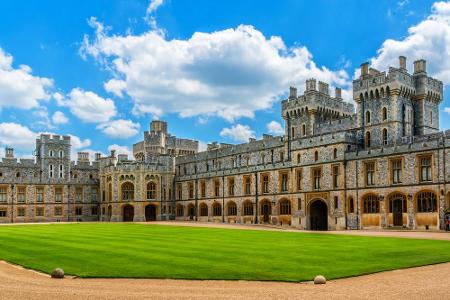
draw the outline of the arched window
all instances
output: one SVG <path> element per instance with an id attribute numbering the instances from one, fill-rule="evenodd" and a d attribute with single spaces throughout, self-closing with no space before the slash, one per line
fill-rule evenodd
<path id="1" fill-rule="evenodd" d="M 236 216 L 237 214 L 237 206 L 235 202 L 229 202 L 227 206 L 227 212 L 228 216 Z"/>
<path id="2" fill-rule="evenodd" d="M 208 216 L 208 207 L 205 203 L 201 203 L 203 204 L 200 204 L 200 216 Z"/>
<path id="3" fill-rule="evenodd" d="M 363 198 L 363 212 L 367 214 L 372 214 L 381 212 L 380 211 L 379 198 L 371 193 Z"/>
<path id="4" fill-rule="evenodd" d="M 222 215 L 222 211 L 220 203 L 215 202 L 213 205 L 213 216 L 220 216 Z"/>
<path id="5" fill-rule="evenodd" d="M 285 199 L 284 199 L 279 202 L 279 214 L 282 215 L 290 215 L 291 213 L 291 204 L 289 200 Z"/>
<path id="6" fill-rule="evenodd" d="M 371 136 L 370 131 L 367 131 L 366 133 L 365 142 L 365 146 L 366 148 L 370 148 L 371 146 Z"/>
<path id="7" fill-rule="evenodd" d="M 351 196 L 349 199 L 349 203 L 348 212 L 350 213 L 354 213 L 355 209 L 354 211 L 354 200 Z"/>
<path id="8" fill-rule="evenodd" d="M 437 203 L 436 194 L 432 192 L 420 192 L 417 196 L 417 212 L 437 212 Z"/>
<path id="9" fill-rule="evenodd" d="M 184 215 L 184 206 L 180 204 L 178 204 L 176 208 L 176 213 L 177 217 L 183 217 Z"/>
<path id="10" fill-rule="evenodd" d="M 382 140 L 384 145 L 387 145 L 388 143 L 388 132 L 386 128 L 385 127 L 382 131 Z"/>
<path id="11" fill-rule="evenodd" d="M 390 97 L 390 89 L 388 85 L 386 88 L 386 96 L 389 97 Z"/>
<path id="12" fill-rule="evenodd" d="M 318 161 L 319 156 L 318 155 L 318 151 L 315 151 L 314 156 L 314 160 L 317 161 Z"/>
<path id="13" fill-rule="evenodd" d="M 366 124 L 370 124 L 371 122 L 371 118 L 370 111 L 366 111 Z"/>
<path id="14" fill-rule="evenodd" d="M 253 203 L 249 201 L 245 201 L 243 205 L 243 215 L 246 216 L 252 216 L 253 214 Z"/>
<path id="15" fill-rule="evenodd" d="M 333 153 L 333 158 L 336 159 L 337 157 L 337 152 L 338 152 L 337 148 L 334 148 Z"/>
<path id="16" fill-rule="evenodd" d="M 306 125 L 304 124 L 302 124 L 302 135 L 305 136 L 306 136 Z"/>
<path id="17" fill-rule="evenodd" d="M 126 182 L 121 185 L 122 194 L 122 201 L 133 201 L 134 199 L 134 185 L 130 182 Z"/>
<path id="18" fill-rule="evenodd" d="M 147 187 L 147 199 L 155 199 L 156 197 L 156 185 L 155 183 L 151 181 L 152 182 L 148 182 Z"/>
<path id="19" fill-rule="evenodd" d="M 385 121 L 387 120 L 387 109 L 388 108 L 384 107 L 382 109 L 382 120 Z"/>

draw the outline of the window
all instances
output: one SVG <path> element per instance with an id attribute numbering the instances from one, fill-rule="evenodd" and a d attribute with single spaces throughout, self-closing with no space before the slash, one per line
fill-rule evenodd
<path id="1" fill-rule="evenodd" d="M 188 183 L 188 193 L 189 199 L 193 199 L 194 197 L 194 184 L 192 183 Z"/>
<path id="2" fill-rule="evenodd" d="M 92 207 L 91 208 L 91 215 L 94 216 L 98 215 L 98 207 L 94 206 Z"/>
<path id="3" fill-rule="evenodd" d="M 124 182 L 126 183 L 123 183 L 121 188 L 122 190 L 122 201 L 133 201 L 134 199 L 134 187 L 133 183 L 129 182 Z"/>
<path id="4" fill-rule="evenodd" d="M 366 124 L 370 124 L 371 122 L 371 118 L 370 111 L 366 111 Z"/>
<path id="5" fill-rule="evenodd" d="M 312 174 L 313 172 L 313 186 L 315 190 L 320 189 L 321 185 L 321 181 L 322 171 L 320 168 L 315 168 L 317 169 L 313 169 Z"/>
<path id="6" fill-rule="evenodd" d="M 214 183 L 214 193 L 215 197 L 219 197 L 220 195 L 220 184 L 219 180 L 216 180 Z"/>
<path id="7" fill-rule="evenodd" d="M 387 120 L 387 109 L 388 108 L 384 107 L 382 109 L 382 120 L 385 121 Z"/>
<path id="8" fill-rule="evenodd" d="M 301 155 L 299 152 L 297 155 L 297 164 L 300 164 L 301 162 Z"/>
<path id="9" fill-rule="evenodd" d="M 261 162 L 264 166 L 265 162 L 265 154 L 261 154 Z"/>
<path id="10" fill-rule="evenodd" d="M 98 190 L 97 188 L 91 187 L 91 201 L 93 202 L 97 202 L 98 200 Z"/>
<path id="11" fill-rule="evenodd" d="M 424 182 L 428 181 L 432 181 L 431 157 L 432 156 L 428 156 L 426 157 L 421 157 L 420 160 L 420 181 Z"/>
<path id="12" fill-rule="evenodd" d="M 280 211 L 280 215 L 290 215 L 291 213 L 291 204 L 289 200 L 285 199 L 283 200 L 281 200 L 279 206 Z"/>
<path id="13" fill-rule="evenodd" d="M 408 212 L 407 211 L 407 205 L 406 198 L 403 194 L 399 193 L 395 193 L 389 197 L 389 213 L 393 213 L 393 208 L 394 204 L 392 204 L 396 201 L 399 201 L 401 206 L 401 211 L 404 213 Z"/>
<path id="14" fill-rule="evenodd" d="M 284 160 L 284 152 L 282 151 L 281 150 L 279 154 L 280 160 L 280 162 L 283 162 Z"/>
<path id="15" fill-rule="evenodd" d="M 305 136 L 306 136 L 306 125 L 304 124 L 302 124 L 302 135 Z"/>
<path id="16" fill-rule="evenodd" d="M 234 196 L 235 192 L 235 185 L 234 178 L 230 178 L 228 181 L 228 192 L 230 196 Z"/>
<path id="17" fill-rule="evenodd" d="M 177 196 L 178 200 L 182 200 L 182 186 L 181 184 L 177 184 L 177 188 L 176 186 L 177 192 Z"/>
<path id="18" fill-rule="evenodd" d="M 245 201 L 247 202 L 244 202 L 243 207 L 245 217 L 246 216 L 252 216 L 253 214 L 253 203 L 249 201 Z"/>
<path id="19" fill-rule="evenodd" d="M 49 178 L 53 178 L 53 173 L 54 175 L 53 171 L 54 173 L 53 166 L 51 163 L 49 166 Z"/>
<path id="20" fill-rule="evenodd" d="M 383 145 L 387 145 L 388 143 L 388 132 L 386 128 L 385 127 L 382 131 L 382 139 Z"/>
<path id="21" fill-rule="evenodd" d="M 437 201 L 435 193 L 431 192 L 420 192 L 417 197 L 417 212 L 437 212 Z"/>
<path id="22" fill-rule="evenodd" d="M 269 175 L 262 175 L 262 193 L 265 194 L 269 193 Z"/>
<path id="23" fill-rule="evenodd" d="M 354 201 L 352 197 L 350 197 L 349 200 L 349 209 L 348 207 L 349 213 L 354 213 Z"/>
<path id="24" fill-rule="evenodd" d="M 54 215 L 57 216 L 61 216 L 62 214 L 62 207 L 55 207 L 54 211 Z"/>
<path id="25" fill-rule="evenodd" d="M 54 151 L 52 150 L 49 151 L 49 156 L 52 157 L 54 156 Z"/>
<path id="26" fill-rule="evenodd" d="M 302 187 L 302 170 L 296 170 L 296 187 L 297 191 L 300 191 Z"/>
<path id="27" fill-rule="evenodd" d="M 280 184 L 281 182 L 280 191 L 283 192 L 287 192 L 288 190 L 288 174 L 286 173 L 282 173 L 281 176 L 281 180 Z"/>
<path id="28" fill-rule="evenodd" d="M 333 154 L 333 158 L 336 159 L 337 158 L 337 154 L 338 150 L 335 148 L 334 147 Z"/>
<path id="29" fill-rule="evenodd" d="M 83 200 L 83 188 L 81 187 L 77 187 L 75 193 L 75 200 L 77 203 L 81 203 Z"/>
<path id="30" fill-rule="evenodd" d="M 43 203 L 44 201 L 44 188 L 42 187 L 37 187 L 36 190 L 36 202 L 39 203 Z"/>
<path id="31" fill-rule="evenodd" d="M 338 188 L 339 180 L 339 167 L 340 166 L 336 165 L 332 167 L 332 172 L 333 184 L 333 188 Z"/>
<path id="32" fill-rule="evenodd" d="M 292 127 L 291 130 L 291 137 L 294 138 L 295 134 L 295 127 Z"/>
<path id="33" fill-rule="evenodd" d="M 237 206 L 235 202 L 230 202 L 228 203 L 228 207 L 227 214 L 230 216 L 236 216 L 237 214 Z"/>
<path id="34" fill-rule="evenodd" d="M 156 199 L 156 183 L 151 181 L 147 183 L 147 200 L 151 200 Z"/>
<path id="35" fill-rule="evenodd" d="M 62 158 L 64 157 L 64 153 L 61 149 L 59 152 L 59 157 Z"/>
<path id="36" fill-rule="evenodd" d="M 317 161 L 318 161 L 319 158 L 318 151 L 315 151 L 314 156 L 314 160 Z"/>
<path id="37" fill-rule="evenodd" d="M 244 179 L 244 194 L 246 195 L 250 195 L 251 193 L 251 180 L 250 176 L 245 176 Z"/>
<path id="38" fill-rule="evenodd" d="M 18 207 L 17 210 L 17 216 L 20 217 L 24 217 L 26 213 L 25 208 L 23 207 Z"/>
<path id="39" fill-rule="evenodd" d="M 367 214 L 371 214 L 378 213 L 380 212 L 380 208 L 379 201 L 378 197 L 372 194 L 368 194 L 370 195 L 365 196 L 363 200 L 363 212 Z"/>
<path id="40" fill-rule="evenodd" d="M 338 196 L 335 196 L 334 199 L 334 208 L 336 211 L 339 207 L 339 201 Z"/>
<path id="41" fill-rule="evenodd" d="M 0 187 L 0 203 L 6 203 L 7 201 L 7 188 L 5 187 Z"/>
<path id="42" fill-rule="evenodd" d="M 375 176 L 375 162 L 368 162 L 365 164 L 366 170 L 366 186 L 371 186 L 375 184 L 374 178 Z"/>
<path id="43" fill-rule="evenodd" d="M 203 202 L 200 206 L 200 216 L 208 216 L 208 206 L 204 203 Z"/>
<path id="44" fill-rule="evenodd" d="M 176 209 L 176 213 L 177 217 L 180 217 L 184 216 L 184 206 L 179 204 L 180 205 L 177 205 Z"/>
<path id="45" fill-rule="evenodd" d="M 366 148 L 370 148 L 371 146 L 371 135 L 370 131 L 367 131 L 365 137 L 365 146 Z"/>
<path id="46" fill-rule="evenodd" d="M 64 176 L 64 167 L 63 165 L 59 165 L 59 178 L 63 178 Z"/>
<path id="47" fill-rule="evenodd" d="M 206 184 L 203 180 L 201 183 L 201 197 L 204 198 L 206 197 Z"/>
<path id="48" fill-rule="evenodd" d="M 44 208 L 42 207 L 37 207 L 35 213 L 36 216 L 39 217 L 43 217 L 44 215 Z"/>
<path id="49" fill-rule="evenodd" d="M 63 198 L 63 189 L 61 187 L 57 187 L 56 189 L 55 187 L 55 202 L 59 202 L 58 203 L 62 202 Z"/>
<path id="50" fill-rule="evenodd" d="M 75 215 L 78 216 L 79 216 L 83 214 L 82 209 L 82 207 L 76 207 L 75 210 Z"/>
<path id="51" fill-rule="evenodd" d="M 6 217 L 7 214 L 7 210 L 5 209 L 0 209 L 0 219 L 2 217 Z"/>
<path id="52" fill-rule="evenodd" d="M 22 186 L 20 187 L 18 187 L 17 191 L 18 195 L 17 193 L 17 199 L 18 203 L 26 203 L 26 188 Z"/>
<path id="53" fill-rule="evenodd" d="M 401 183 L 402 167 L 402 160 L 400 159 L 395 159 L 391 161 L 392 174 L 391 175 L 392 179 L 392 183 L 395 184 Z"/>

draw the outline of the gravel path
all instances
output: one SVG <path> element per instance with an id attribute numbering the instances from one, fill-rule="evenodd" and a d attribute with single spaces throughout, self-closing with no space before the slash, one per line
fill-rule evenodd
<path id="1" fill-rule="evenodd" d="M 125 279 L 82 279 L 76 278 L 52 279 L 47 275 L 32 271 L 0 261 L 0 299 L 138 299 L 259 299 L 363 299 L 450 299 L 450 263 L 400 270 L 379 273 L 370 275 L 330 281 L 325 285 L 316 285 L 309 283 L 248 282 L 244 281 L 199 281 L 177 280 Z"/>

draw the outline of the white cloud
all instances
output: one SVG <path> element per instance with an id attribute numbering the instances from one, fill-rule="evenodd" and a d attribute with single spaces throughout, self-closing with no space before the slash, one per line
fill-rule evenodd
<path id="1" fill-rule="evenodd" d="M 207 33 L 197 32 L 188 39 L 168 39 L 157 30 L 151 30 L 140 35 L 109 35 L 105 33 L 104 26 L 96 21 L 90 23 L 96 28 L 95 38 L 91 41 L 86 36 L 79 51 L 84 55 L 90 55 L 111 69 L 112 79 L 105 84 L 105 89 L 118 95 L 128 94 L 134 102 L 133 113 L 150 113 L 158 116 L 167 112 L 177 112 L 181 117 L 196 116 L 218 116 L 230 121 L 240 117 L 253 117 L 255 111 L 267 109 L 282 95 L 286 94 L 290 85 L 297 85 L 302 90 L 306 79 L 311 77 L 347 88 L 351 86 L 347 73 L 343 70 L 332 71 L 324 67 L 318 67 L 314 62 L 311 54 L 306 47 L 287 47 L 279 36 L 266 37 L 252 26 L 241 25 L 236 28 Z"/>
<path id="2" fill-rule="evenodd" d="M 9 146 L 14 148 L 30 150 L 34 148 L 36 139 L 39 134 L 32 132 L 29 128 L 17 123 L 0 123 L 0 145 L 4 147 L 5 146 Z"/>
<path id="3" fill-rule="evenodd" d="M 117 138 L 121 138 L 125 139 L 136 135 L 139 131 L 140 127 L 140 123 L 135 123 L 129 120 L 118 119 L 120 120 L 116 120 L 98 125 L 97 128 L 101 129 L 104 133 L 110 137 Z"/>
<path id="4" fill-rule="evenodd" d="M 220 131 L 220 136 L 229 138 L 237 142 L 248 142 L 249 138 L 253 138 L 255 137 L 255 133 L 254 132 L 249 126 L 245 125 L 238 124 L 229 128 L 223 128 L 221 132 Z"/>
<path id="5" fill-rule="evenodd" d="M 132 159 L 134 158 L 133 153 L 127 146 L 122 146 L 115 144 L 111 144 L 113 145 L 108 146 L 108 150 L 109 152 L 112 150 L 116 150 L 116 155 L 120 154 L 124 154 L 128 155 L 128 159 Z"/>
<path id="6" fill-rule="evenodd" d="M 88 147 L 91 145 L 91 141 L 88 139 L 81 140 L 78 136 L 73 135 L 69 135 L 71 138 L 71 144 L 72 148 L 77 150 Z"/>
<path id="7" fill-rule="evenodd" d="M 161 0 L 151 0 L 147 8 L 147 12 L 146 10 L 147 15 L 153 14 L 163 3 L 165 1 Z"/>
<path id="8" fill-rule="evenodd" d="M 206 151 L 207 149 L 207 145 L 208 143 L 201 141 L 199 141 L 199 152 Z"/>
<path id="9" fill-rule="evenodd" d="M 12 67 L 13 57 L 5 52 L 0 47 L 0 109 L 3 107 L 14 107 L 24 109 L 28 109 L 38 107 L 40 100 L 47 100 L 51 97 L 48 91 L 53 85 L 53 81 L 48 78 L 33 76 L 31 73 L 32 71 L 30 67 L 25 65 L 20 65 L 18 69 Z"/>
<path id="10" fill-rule="evenodd" d="M 110 98 L 105 99 L 90 91 L 85 91 L 79 88 L 73 88 L 67 99 L 62 99 L 60 94 L 55 94 L 53 95 L 59 105 L 66 106 L 70 108 L 71 113 L 78 117 L 81 121 L 92 123 L 103 123 L 109 121 L 112 117 L 116 115 L 116 108 L 114 103 Z"/>
<path id="11" fill-rule="evenodd" d="M 444 112 L 448 113 L 450 116 L 450 107 L 445 107 L 444 110 Z"/>
<path id="12" fill-rule="evenodd" d="M 284 134 L 284 130 L 279 122 L 275 121 L 271 121 L 271 122 L 267 124 L 267 129 L 269 133 L 277 135 L 281 135 Z"/>
<path id="13" fill-rule="evenodd" d="M 59 111 L 57 111 L 53 114 L 52 119 L 53 123 L 58 125 L 61 124 L 67 124 L 69 121 L 69 119 L 65 116 L 63 112 Z"/>
<path id="14" fill-rule="evenodd" d="M 379 50 L 377 56 L 371 59 L 372 66 L 376 68 L 384 69 L 388 66 L 398 66 L 398 57 L 402 55 L 406 56 L 410 63 L 408 67 L 412 69 L 411 65 L 414 60 L 423 59 L 427 59 L 427 70 L 429 74 L 444 82 L 446 84 L 450 84 L 450 2 L 437 2 L 433 4 L 431 15 L 416 25 L 409 28 L 407 36 L 400 40 L 389 39 L 385 41 Z"/>

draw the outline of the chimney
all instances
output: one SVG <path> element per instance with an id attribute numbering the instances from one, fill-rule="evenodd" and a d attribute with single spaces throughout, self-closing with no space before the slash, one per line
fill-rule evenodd
<path id="1" fill-rule="evenodd" d="M 95 153 L 95 161 L 99 161 L 101 157 L 101 153 Z"/>
<path id="2" fill-rule="evenodd" d="M 116 150 L 112 149 L 110 152 L 110 157 L 114 158 L 115 156 Z"/>
<path id="3" fill-rule="evenodd" d="M 323 93 L 327 95 L 329 95 L 329 88 L 328 84 L 321 81 L 319 81 L 319 92 Z"/>
<path id="4" fill-rule="evenodd" d="M 361 69 L 361 76 L 365 76 L 369 74 L 369 63 L 367 62 L 363 63 L 362 63 L 360 67 Z"/>
<path id="5" fill-rule="evenodd" d="M 306 81 L 306 91 L 315 91 L 316 89 L 316 80 L 314 79 L 309 79 L 307 80 Z"/>
<path id="6" fill-rule="evenodd" d="M 426 60 L 422 59 L 420 60 L 414 61 L 414 74 L 418 73 L 422 73 L 422 72 L 426 73 Z"/>
<path id="7" fill-rule="evenodd" d="M 342 99 L 342 92 L 341 88 L 337 87 L 335 89 L 335 98 Z"/>
<path id="8" fill-rule="evenodd" d="M 87 152 L 78 152 L 77 155 L 77 161 L 84 162 L 89 161 L 89 153 Z"/>
<path id="9" fill-rule="evenodd" d="M 291 86 L 290 88 L 290 92 L 289 99 L 293 99 L 297 98 L 297 88 Z"/>
<path id="10" fill-rule="evenodd" d="M 404 56 L 399 56 L 399 68 L 402 70 L 406 70 L 406 57 Z"/>
<path id="11" fill-rule="evenodd" d="M 9 147 L 6 147 L 5 150 L 5 158 L 12 159 L 14 158 L 14 149 Z"/>

